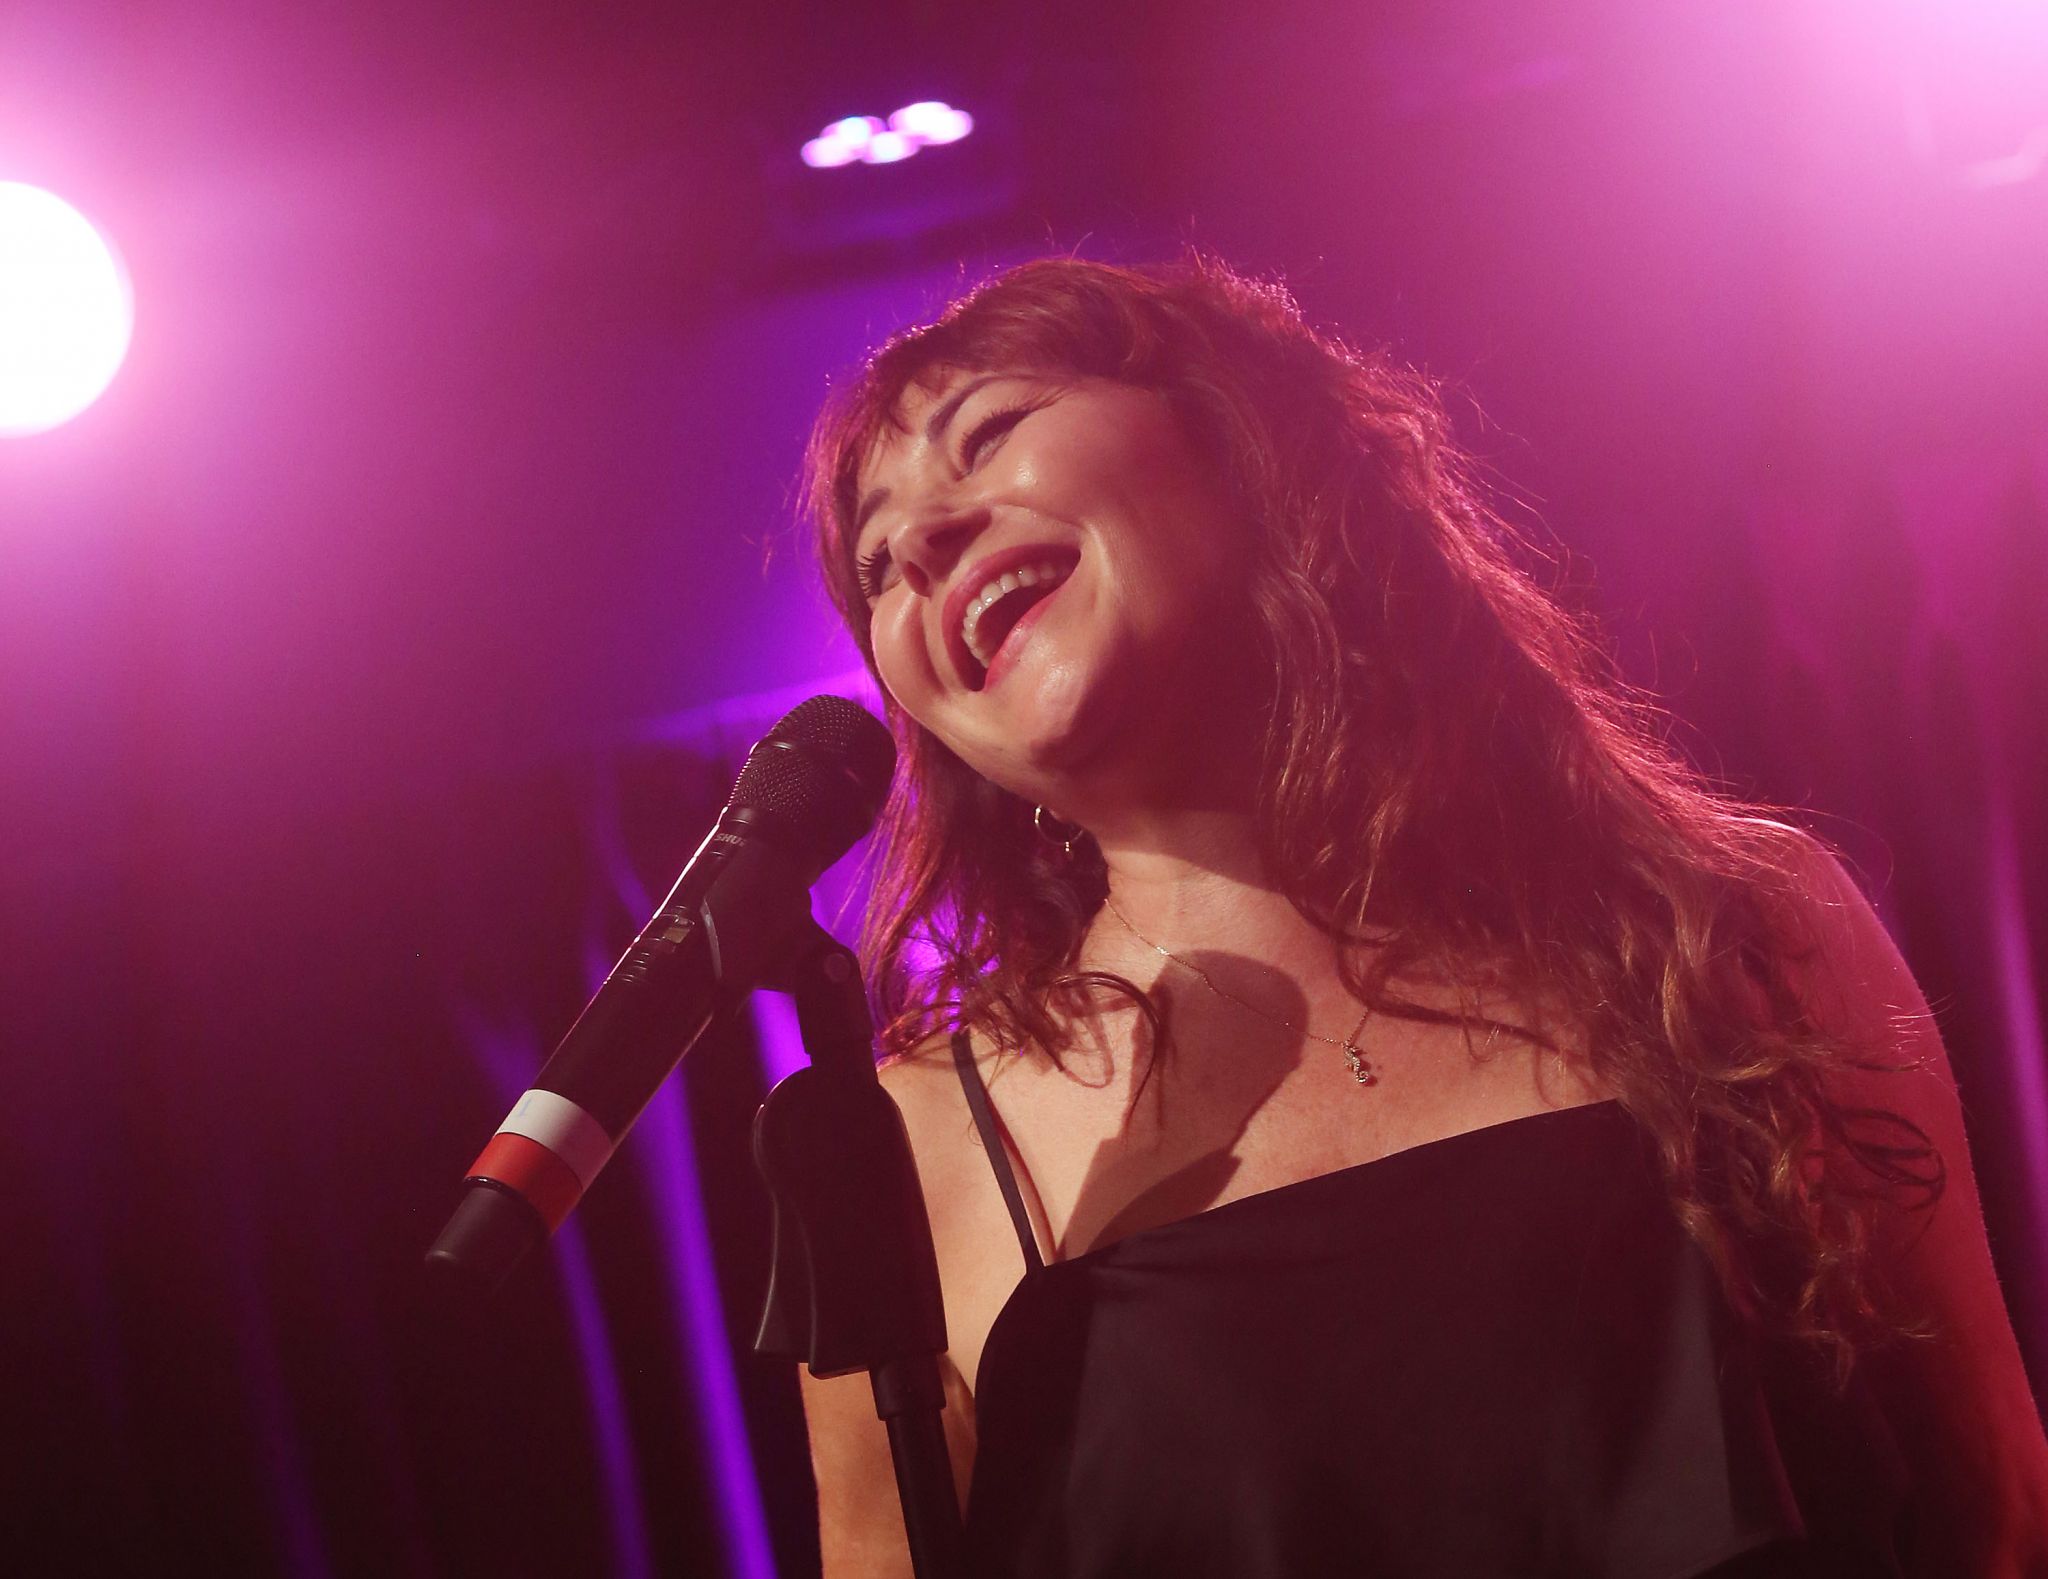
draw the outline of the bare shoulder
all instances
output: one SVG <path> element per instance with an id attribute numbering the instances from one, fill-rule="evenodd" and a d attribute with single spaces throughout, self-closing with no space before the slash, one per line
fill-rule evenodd
<path id="1" fill-rule="evenodd" d="M 950 1035 L 935 1035 L 906 1053 L 889 1058 L 878 1067 L 878 1079 L 902 1115 L 929 1206 L 935 1215 L 934 1232 L 962 1183 L 988 1167 L 956 1067 Z"/>
<path id="2" fill-rule="evenodd" d="M 950 1355 L 970 1391 L 977 1377 L 981 1350 L 995 1318 L 1025 1271 L 1018 1238 L 990 1156 L 969 1107 L 949 1037 L 936 1037 L 881 1067 L 880 1080 L 903 1114 L 927 1207 L 945 1297 Z M 971 1043 L 978 1072 L 1002 1124 L 1012 1097 L 998 1071 L 1006 1063 L 977 1038 Z M 1029 1199 L 1036 1199 L 1028 1172 L 1012 1148 L 1007 1159 Z"/>
<path id="3" fill-rule="evenodd" d="M 1814 835 L 1779 823 L 1770 825 L 1785 836 L 1788 862 L 1798 882 L 1800 918 L 1810 954 L 1792 964 L 1792 975 L 1803 1000 L 1820 1024 L 1867 1050 L 1898 1072 L 1843 1067 L 1834 1077 L 1839 1094 L 1870 1099 L 1938 1130 L 1962 1146 L 1961 1109 L 1951 1062 L 1924 994 L 1862 884 L 1834 851 Z"/>
<path id="4" fill-rule="evenodd" d="M 1933 1014 L 1909 967 L 1859 882 L 1824 843 L 1803 833 L 1789 842 L 1811 954 L 1794 968 L 1802 997 L 1816 1022 L 1868 1050 L 1887 1068 L 1844 1067 L 1829 1077 L 1833 1094 L 1846 1105 L 1887 1109 L 1915 1123 L 1941 1153 L 1947 1188 L 1929 1214 L 1877 1226 L 1885 1276 L 1908 1305 L 1932 1320 L 1935 1336 L 1885 1355 L 1874 1369 L 1928 1500 L 1927 1538 L 1947 1557 L 1932 1570 L 2019 1576 L 2048 1565 L 2048 1451 L 1988 1244 L 1960 1093 Z"/>
<path id="5" fill-rule="evenodd" d="M 913 1107 L 923 1117 L 931 1118 L 950 1107 L 958 1116 L 968 1116 L 953 1055 L 951 1034 L 943 1033 L 933 1035 L 906 1052 L 888 1057 L 879 1064 L 877 1071 L 880 1082 L 905 1112 L 908 1123 Z"/>
<path id="6" fill-rule="evenodd" d="M 949 1242 L 962 1234 L 980 1239 L 991 1226 L 1001 1227 L 1007 1220 L 987 1151 L 967 1100 L 950 1035 L 938 1035 L 880 1064 L 877 1077 L 902 1114 L 938 1241 L 943 1272 L 947 1270 Z M 990 1074 L 996 1060 L 976 1042 L 972 1051 L 984 1085 L 992 1085 Z"/>
<path id="7" fill-rule="evenodd" d="M 1901 1236 L 1895 1254 L 1913 1261 L 1950 1247 L 1951 1237 L 1982 1238 L 1961 1098 L 1950 1059 L 1925 996 L 1860 881 L 1821 839 L 1777 823 L 1786 838 L 1787 861 L 1795 877 L 1802 956 L 1788 963 L 1791 980 L 1812 1019 L 1854 1050 L 1854 1061 L 1846 1059 L 1828 1074 L 1829 1093 L 1845 1106 L 1875 1108 L 1898 1114 L 1919 1127 L 1942 1156 L 1955 1204 L 1924 1232 L 1917 1223 Z"/>

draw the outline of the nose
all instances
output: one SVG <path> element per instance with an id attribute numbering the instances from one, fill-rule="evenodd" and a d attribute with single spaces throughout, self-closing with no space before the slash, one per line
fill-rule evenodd
<path id="1" fill-rule="evenodd" d="M 905 584 L 919 597 L 930 597 L 934 587 L 943 582 L 972 542 L 987 525 L 988 513 L 984 508 L 933 508 L 909 519 L 899 530 L 890 548 Z"/>

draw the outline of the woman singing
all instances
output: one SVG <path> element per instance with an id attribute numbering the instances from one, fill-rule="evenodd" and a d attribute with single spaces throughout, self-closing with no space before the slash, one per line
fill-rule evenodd
<path id="1" fill-rule="evenodd" d="M 1594 636 L 1539 588 L 1470 480 L 1423 380 L 1308 329 L 1286 294 L 1204 261 L 1137 270 L 1059 259 L 1017 267 L 888 345 L 829 406 L 812 441 L 808 487 L 828 583 L 886 696 L 904 767 L 884 822 L 864 948 L 938 1249 L 950 1333 L 948 1426 L 977 1575 L 1643 1579 L 1704 1575 L 2037 1575 L 2048 1571 L 2048 1452 L 1990 1260 L 1949 1064 L 1917 987 L 1859 889 L 1822 842 L 1706 784 L 1662 739 L 1657 712 L 1614 677 Z M 828 1579 L 909 1573 L 886 1441 L 863 1378 L 805 1381 Z"/>

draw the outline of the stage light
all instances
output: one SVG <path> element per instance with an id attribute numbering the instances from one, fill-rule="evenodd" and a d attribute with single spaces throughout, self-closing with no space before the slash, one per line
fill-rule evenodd
<path id="1" fill-rule="evenodd" d="M 940 101 L 920 101 L 898 110 L 889 117 L 890 128 L 927 146 L 951 143 L 969 134 L 973 124 L 971 116 Z"/>
<path id="2" fill-rule="evenodd" d="M 825 127 L 818 137 L 804 144 L 800 155 L 805 164 L 814 168 L 834 168 L 852 163 L 883 164 L 905 160 L 926 147 L 954 143 L 972 132 L 973 117 L 940 101 L 919 101 L 895 111 L 886 123 L 874 116 L 848 116 Z"/>
<path id="3" fill-rule="evenodd" d="M 133 325 L 133 306 L 127 280 L 111 248 L 76 209 L 47 191 L 20 183 L 0 182 L 0 437 L 22 436 L 52 429 L 80 414 L 106 390 L 126 354 Z"/>
<path id="4" fill-rule="evenodd" d="M 804 163 L 814 168 L 832 168 L 856 161 L 861 156 L 856 148 L 828 137 L 820 137 L 804 144 L 801 155 Z"/>
<path id="5" fill-rule="evenodd" d="M 898 132 L 885 131 L 875 135 L 869 142 L 862 156 L 869 163 L 890 163 L 909 157 L 917 151 L 918 145 L 909 138 Z"/>

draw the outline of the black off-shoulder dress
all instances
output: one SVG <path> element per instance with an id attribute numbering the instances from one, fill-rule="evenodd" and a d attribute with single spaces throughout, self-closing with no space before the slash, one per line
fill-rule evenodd
<path id="1" fill-rule="evenodd" d="M 1618 1103 L 1606 1102 L 1505 1122 L 1242 1199 L 1044 1265 L 985 1091 L 963 1039 L 955 1061 L 1020 1237 L 1028 1271 L 990 1330 L 977 1377 L 977 1453 L 966 1517 L 972 1573 L 992 1579 L 1289 1579 L 1352 1575 L 1404 1579 L 1779 1579 L 1893 1579 L 1911 1512 L 1910 1485 L 1883 1415 L 1861 1384 L 1836 1397 L 1811 1363 L 1748 1339 L 1700 1250 L 1675 1221 L 1641 1131 Z"/>

